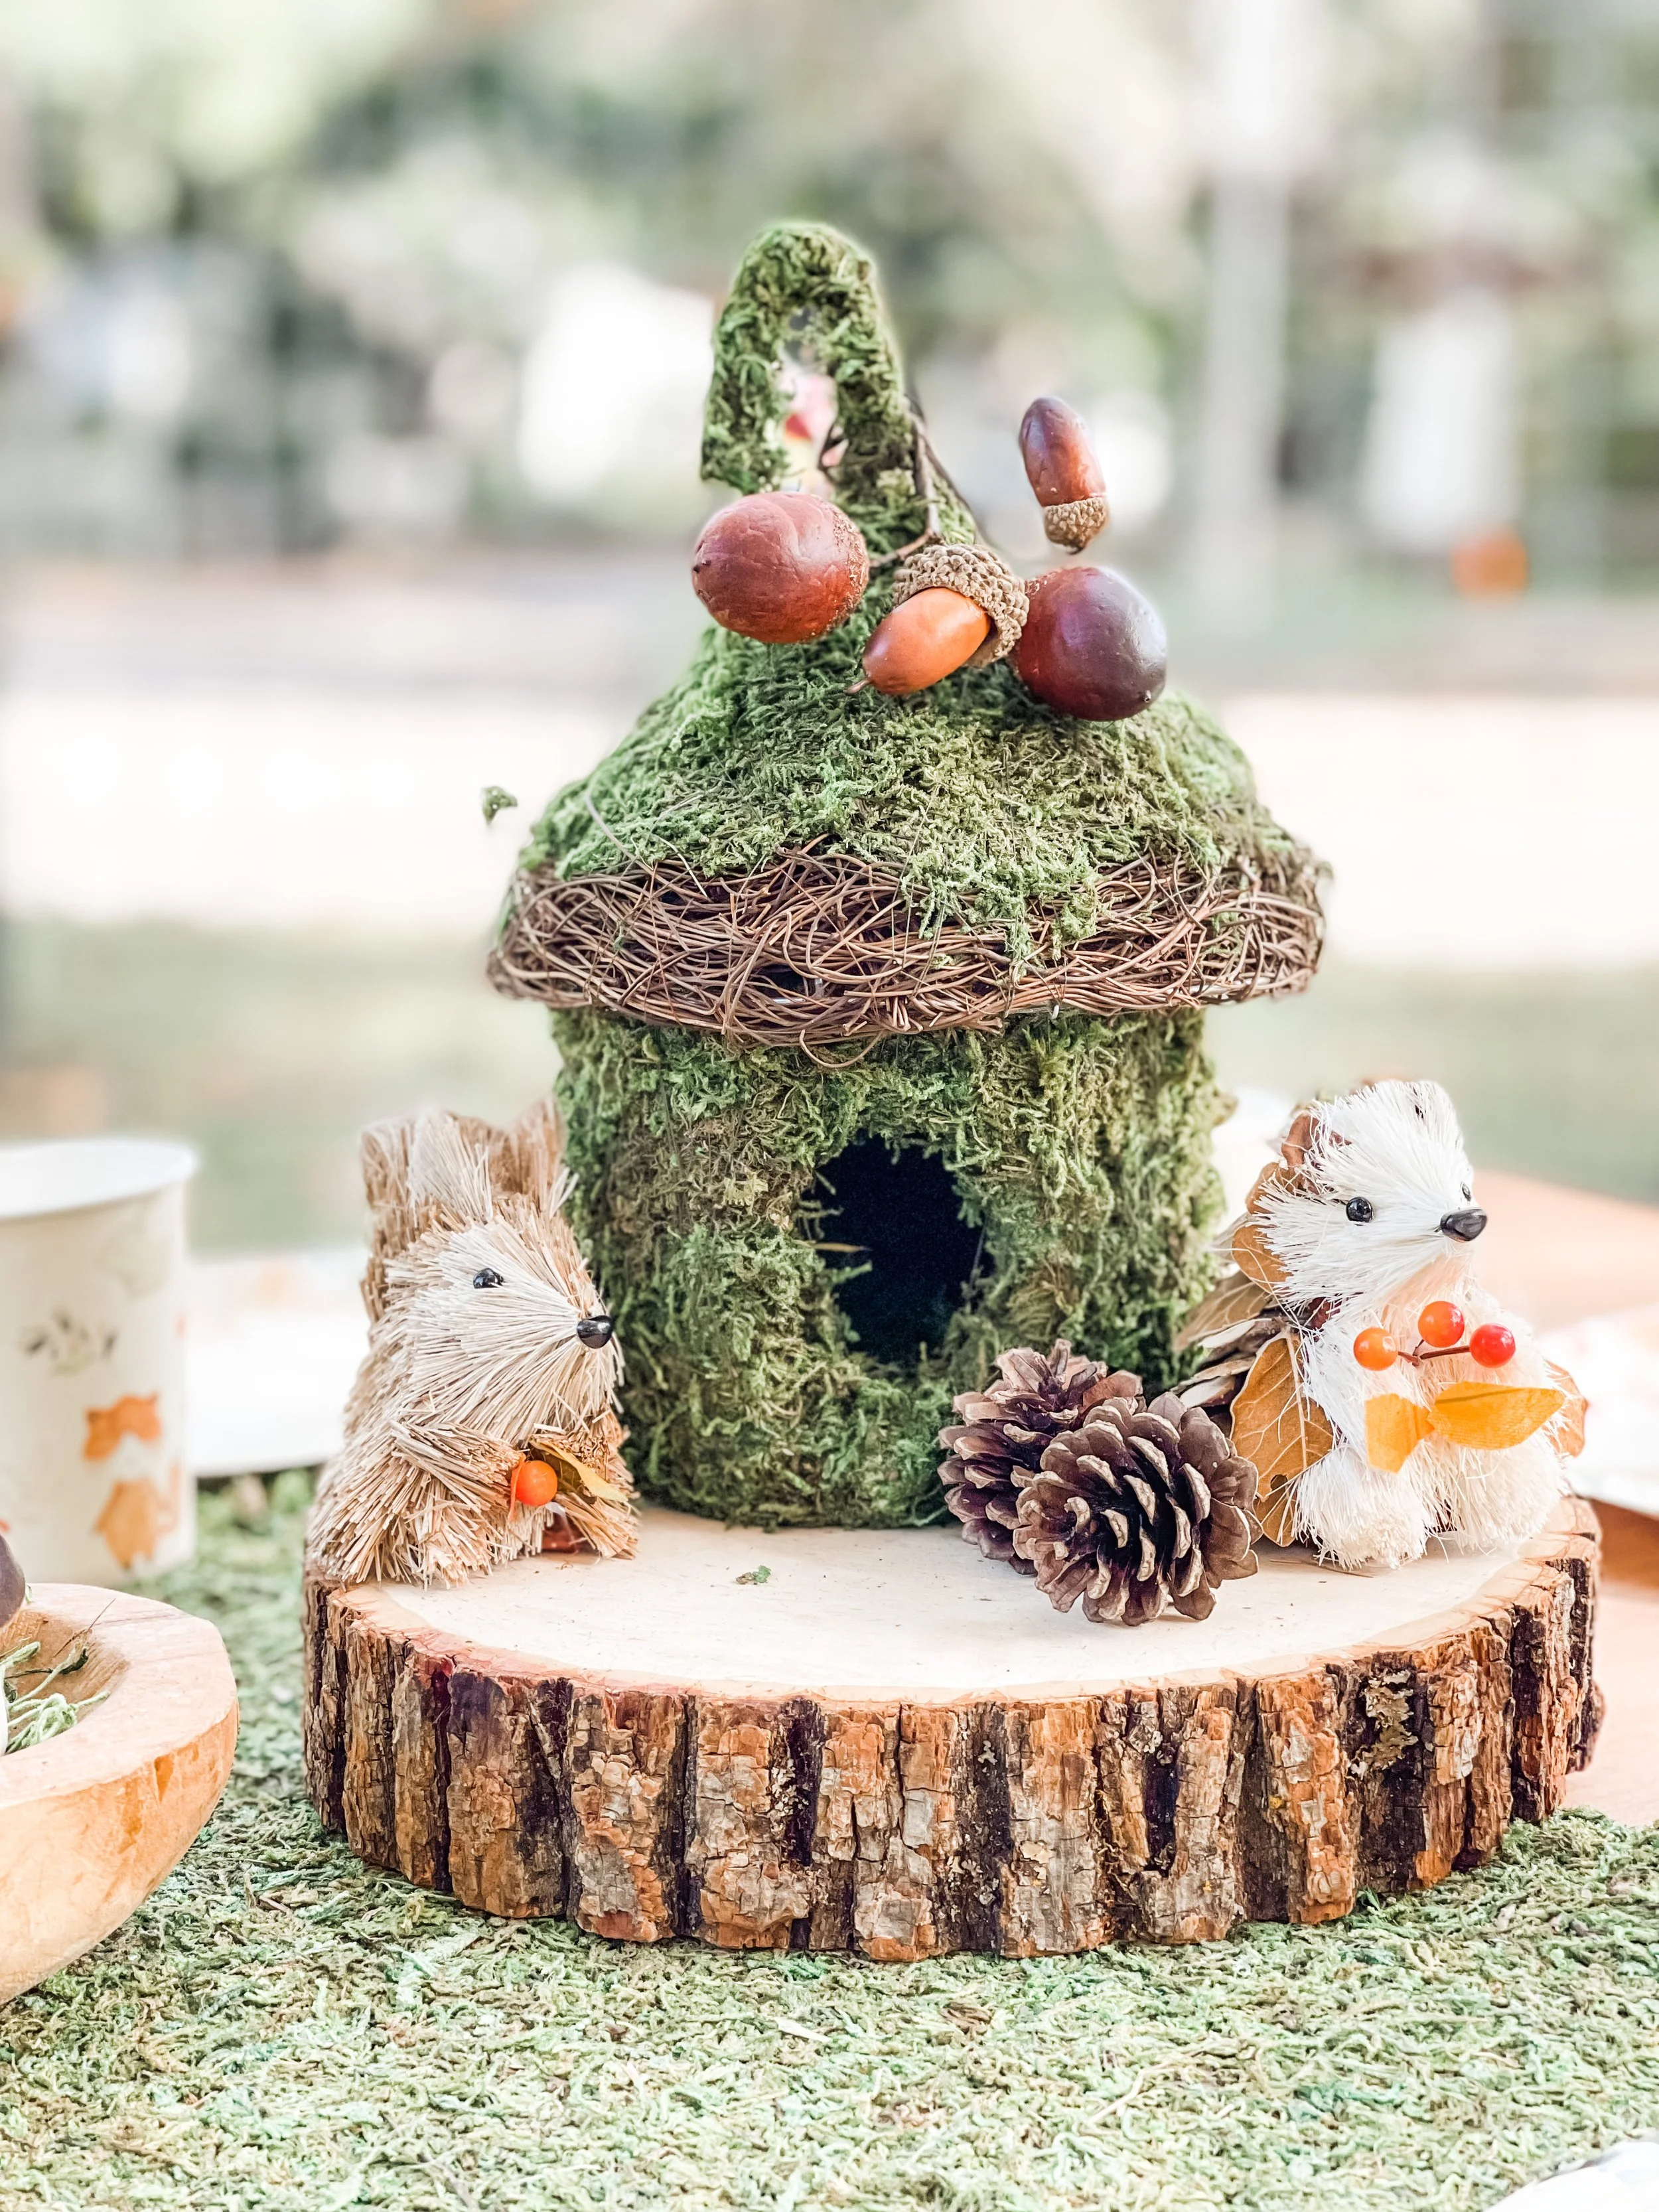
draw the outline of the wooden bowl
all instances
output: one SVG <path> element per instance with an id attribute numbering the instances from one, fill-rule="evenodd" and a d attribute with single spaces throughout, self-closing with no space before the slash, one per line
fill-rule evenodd
<path id="1" fill-rule="evenodd" d="M 176 1865 L 214 1810 L 229 1773 L 237 1734 L 237 1699 L 228 1658 L 212 1625 L 150 1600 L 83 1585 L 40 1584 L 4 1633 L 7 1650 L 39 1638 L 48 1662 L 85 1643 L 89 1661 L 61 1686 L 77 1701 L 105 1690 L 107 1697 L 69 1731 L 36 1747 L 0 1757 L 0 2003 L 9 2000 L 86 1952 L 126 1920 Z"/>

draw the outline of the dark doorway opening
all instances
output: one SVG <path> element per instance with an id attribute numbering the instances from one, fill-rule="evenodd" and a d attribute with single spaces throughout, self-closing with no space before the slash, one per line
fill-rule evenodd
<path id="1" fill-rule="evenodd" d="M 975 1273 L 981 1242 L 980 1232 L 963 1220 L 955 1185 L 939 1159 L 913 1147 L 893 1152 L 883 1140 L 866 1137 L 855 1142 L 819 1170 L 823 1193 L 814 1237 L 837 1275 L 836 1297 L 864 1354 L 884 1363 L 912 1365 L 922 1349 L 937 1350 Z"/>

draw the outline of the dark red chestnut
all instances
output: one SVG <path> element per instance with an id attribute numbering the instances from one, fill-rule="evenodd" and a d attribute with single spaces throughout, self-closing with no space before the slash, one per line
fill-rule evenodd
<path id="1" fill-rule="evenodd" d="M 1017 676 L 1036 697 L 1059 712 L 1091 720 L 1119 720 L 1135 714 L 1152 702 L 1164 690 L 1167 669 L 1167 640 L 1162 622 L 1150 603 L 1120 574 L 1099 567 L 1086 566 L 1048 572 L 1030 586 L 1030 611 L 1012 658 Z"/>
<path id="2" fill-rule="evenodd" d="M 845 618 L 861 599 L 870 576 L 867 549 L 860 529 L 840 507 L 810 493 L 771 493 L 747 495 L 714 514 L 704 527 L 692 556 L 692 579 L 697 595 L 718 623 L 769 645 L 805 641 L 823 635 Z"/>

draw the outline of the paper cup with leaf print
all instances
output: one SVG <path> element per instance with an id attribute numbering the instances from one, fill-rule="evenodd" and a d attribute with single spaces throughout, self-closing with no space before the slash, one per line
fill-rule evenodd
<path id="1" fill-rule="evenodd" d="M 183 1395 L 186 1187 L 198 1165 L 195 1153 L 178 1143 L 103 1138 L 0 1146 L 0 1528 L 31 1580 L 116 1585 L 186 1560 L 195 1549 L 195 1492 L 186 1454 Z"/>

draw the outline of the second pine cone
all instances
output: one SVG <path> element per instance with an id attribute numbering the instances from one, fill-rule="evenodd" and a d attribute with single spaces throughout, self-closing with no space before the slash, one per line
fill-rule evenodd
<path id="1" fill-rule="evenodd" d="M 1218 1584 L 1255 1572 L 1248 1510 L 1254 1499 L 1257 1474 L 1251 1463 L 1232 1455 L 1220 1431 L 1206 1414 L 1166 1394 L 1146 1406 L 1129 1397 L 1112 1397 L 1091 1409 L 1084 1425 L 1054 1437 L 1042 1453 L 1039 1468 L 1019 1484 L 1012 1549 L 1036 1571 L 1038 1586 L 1062 1612 L 1082 1600 L 1085 1616 L 1093 1622 L 1138 1626 L 1157 1617 L 1167 1598 L 1178 1613 L 1198 1620 L 1211 1613 Z"/>

